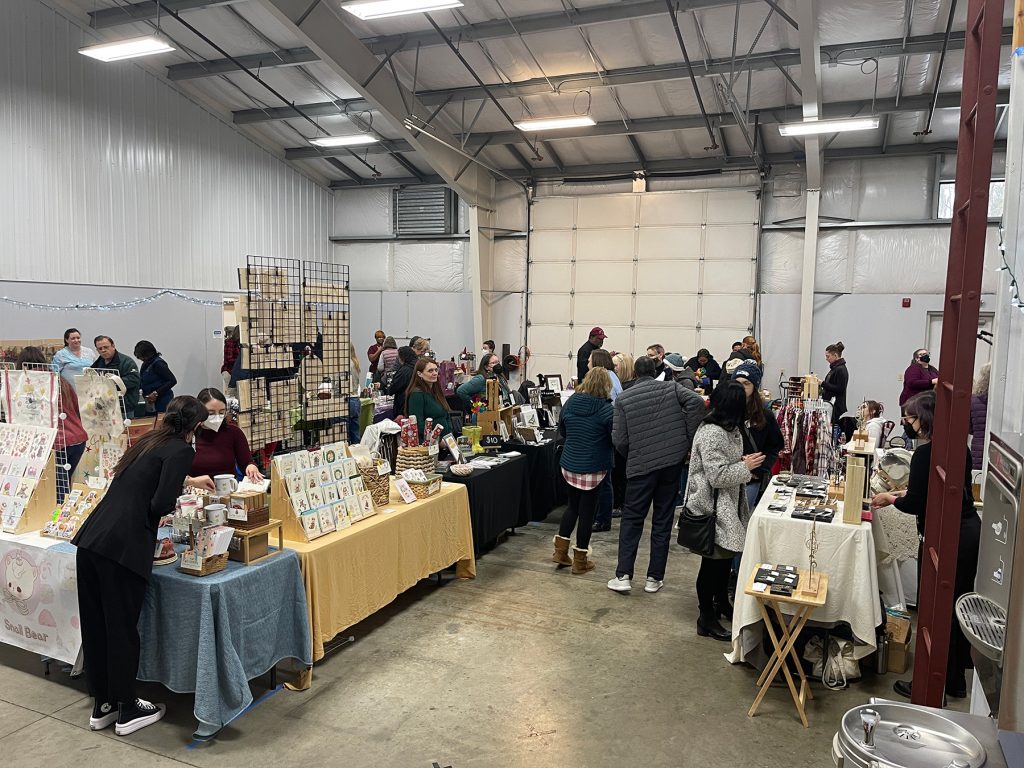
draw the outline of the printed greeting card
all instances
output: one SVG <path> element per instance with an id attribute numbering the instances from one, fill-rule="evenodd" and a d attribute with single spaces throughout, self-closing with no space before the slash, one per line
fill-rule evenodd
<path id="1" fill-rule="evenodd" d="M 318 508 L 324 505 L 325 501 L 321 487 L 315 487 L 307 490 L 307 495 L 311 508 Z"/>
<path id="2" fill-rule="evenodd" d="M 343 464 L 339 462 L 331 466 L 332 476 L 335 481 L 340 481 L 347 478 L 344 468 Z"/>
<path id="3" fill-rule="evenodd" d="M 323 506 L 318 511 L 321 530 L 325 533 L 333 532 L 336 528 L 332 506 Z"/>
<path id="4" fill-rule="evenodd" d="M 347 507 L 344 501 L 339 501 L 332 505 L 332 509 L 334 516 L 337 531 L 347 528 L 351 525 L 348 515 Z"/>
<path id="5" fill-rule="evenodd" d="M 353 491 L 351 482 L 347 477 L 337 482 L 336 487 L 338 492 L 339 498 L 343 499 L 349 496 L 353 495 Z"/>
<path id="6" fill-rule="evenodd" d="M 309 453 L 304 450 L 300 450 L 295 453 L 296 471 L 300 471 L 305 472 L 311 468 Z"/>
<path id="7" fill-rule="evenodd" d="M 362 512 L 358 498 L 354 495 L 346 498 L 345 502 L 349 518 L 351 522 L 356 522 L 362 518 Z"/>
<path id="8" fill-rule="evenodd" d="M 340 496 L 336 487 L 333 483 L 322 487 L 323 496 L 326 504 L 332 504 L 340 500 L 341 496 Z"/>

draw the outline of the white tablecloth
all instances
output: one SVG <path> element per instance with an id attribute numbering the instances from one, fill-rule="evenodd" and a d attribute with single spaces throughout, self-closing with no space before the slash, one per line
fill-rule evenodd
<path id="1" fill-rule="evenodd" d="M 832 522 L 817 524 L 818 549 L 816 558 L 819 570 L 829 575 L 827 603 L 812 613 L 810 624 L 828 625 L 843 622 L 850 623 L 856 640 L 855 656 L 862 659 L 875 651 L 875 629 L 881 620 L 875 546 L 871 524 L 847 525 L 842 522 L 842 503 Z M 724 655 L 731 663 L 764 661 L 764 655 L 760 653 L 764 630 L 762 617 L 755 598 L 743 593 L 743 586 L 758 563 L 783 564 L 808 568 L 808 543 L 812 523 L 790 517 L 791 508 L 783 513 L 768 512 L 768 505 L 773 502 L 774 483 L 764 495 L 749 523 L 739 573 L 732 625 L 732 651 Z"/>

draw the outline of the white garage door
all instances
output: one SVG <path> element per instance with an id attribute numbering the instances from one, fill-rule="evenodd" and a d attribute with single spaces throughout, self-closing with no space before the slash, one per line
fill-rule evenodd
<path id="1" fill-rule="evenodd" d="M 656 342 L 687 357 L 706 346 L 721 361 L 729 354 L 732 342 L 749 333 L 753 321 L 759 205 L 754 191 L 718 191 L 710 192 L 671 192 L 540 198 L 533 202 L 531 214 L 527 342 L 533 354 L 532 372 L 575 376 L 575 354 L 593 326 L 602 326 L 609 337 L 604 348 L 639 355 Z"/>

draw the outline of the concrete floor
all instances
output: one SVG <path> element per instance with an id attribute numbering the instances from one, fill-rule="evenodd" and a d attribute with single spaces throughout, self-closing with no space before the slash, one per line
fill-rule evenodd
<path id="1" fill-rule="evenodd" d="M 316 666 L 311 691 L 267 691 L 267 677 L 252 683 L 258 703 L 207 745 L 193 745 L 192 699 L 147 683 L 140 695 L 169 705 L 166 720 L 126 738 L 87 730 L 91 704 L 83 685 L 55 668 L 47 679 L 36 656 L 0 645 L 0 750 L 3 766 L 198 766 L 251 768 L 264 765 L 393 766 L 400 768 L 510 766 L 596 768 L 604 766 L 698 766 L 821 768 L 832 765 L 830 743 L 842 713 L 873 695 L 888 696 L 895 676 L 868 675 L 845 691 L 832 692 L 816 684 L 808 710 L 810 729 L 802 728 L 785 687 L 773 688 L 753 720 L 745 715 L 755 693 L 755 670 L 727 664 L 721 654 L 727 645 L 696 636 L 694 580 L 699 559 L 672 546 L 665 589 L 651 596 L 636 588 L 628 597 L 609 592 L 604 584 L 613 574 L 618 531 L 594 535 L 595 572 L 577 577 L 549 562 L 553 524 L 530 526 L 481 557 L 475 582 L 420 583 L 388 608 L 350 631 L 357 639 Z M 645 540 L 636 573 L 646 569 Z"/>

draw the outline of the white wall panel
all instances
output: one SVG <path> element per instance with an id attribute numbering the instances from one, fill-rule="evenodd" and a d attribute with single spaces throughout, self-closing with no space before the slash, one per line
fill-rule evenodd
<path id="1" fill-rule="evenodd" d="M 557 262 L 553 263 L 541 262 L 531 266 L 531 283 L 530 290 L 537 293 L 556 292 L 566 293 L 571 289 L 573 264 L 566 262 Z"/>
<path id="2" fill-rule="evenodd" d="M 465 240 L 445 243 L 395 243 L 393 251 L 393 286 L 396 291 L 437 291 L 458 292 L 463 290 L 466 271 L 466 254 L 468 244 Z"/>
<path id="3" fill-rule="evenodd" d="M 670 320 L 673 324 L 695 328 L 697 324 L 699 298 L 694 294 L 650 294 L 639 298 L 636 303 L 636 324 L 646 326 L 654 326 Z"/>
<path id="4" fill-rule="evenodd" d="M 570 229 L 574 220 L 575 200 L 571 198 L 543 198 L 535 201 L 532 207 L 531 216 L 531 225 L 535 230 L 556 229 Z"/>
<path id="5" fill-rule="evenodd" d="M 692 328 L 662 325 L 656 326 L 645 326 L 637 325 L 634 334 L 634 357 L 646 354 L 646 347 L 653 344 L 662 344 L 667 351 L 676 351 L 683 355 L 690 354 L 697 349 L 697 331 Z"/>
<path id="6" fill-rule="evenodd" d="M 577 293 L 574 298 L 574 317 L 579 318 L 594 318 L 594 324 L 600 325 L 609 333 L 608 328 L 612 326 L 628 327 L 632 320 L 632 296 L 628 294 L 619 294 Z M 580 320 L 585 325 L 586 321 Z"/>
<path id="7" fill-rule="evenodd" d="M 532 293 L 529 297 L 529 317 L 531 323 L 540 324 L 561 324 L 568 325 L 571 320 L 571 297 L 568 293 L 562 294 L 552 294 Z"/>
<path id="8" fill-rule="evenodd" d="M 632 290 L 634 262 L 606 262 L 598 266 L 588 266 L 577 262 L 575 278 L 575 289 L 578 296 L 580 292 L 594 292 Z"/>
<path id="9" fill-rule="evenodd" d="M 707 194 L 695 192 L 687 195 L 653 193 L 644 195 L 641 199 L 641 208 L 640 221 L 641 227 L 651 227 L 681 225 L 700 225 L 704 219 L 704 206 Z"/>
<path id="10" fill-rule="evenodd" d="M 658 261 L 648 262 L 640 261 L 637 265 L 637 283 L 636 290 L 643 293 L 672 292 L 688 291 L 696 293 L 698 289 L 698 285 L 701 263 L 697 261 Z"/>
<path id="11" fill-rule="evenodd" d="M 751 314 L 752 298 L 748 296 L 744 296 L 717 294 L 704 294 L 701 310 L 701 327 L 714 327 L 732 329 L 739 329 L 747 326 Z"/>
<path id="12" fill-rule="evenodd" d="M 527 265 L 527 241 L 523 239 L 494 240 L 492 274 L 492 289 L 498 291 L 524 291 L 526 287 Z"/>
<path id="13" fill-rule="evenodd" d="M 576 260 L 580 261 L 633 260 L 635 245 L 635 230 L 631 227 L 627 229 L 580 229 L 577 234 Z"/>
<path id="14" fill-rule="evenodd" d="M 530 250 L 530 261 L 570 261 L 572 257 L 573 241 L 574 232 L 567 230 L 563 231 L 535 231 L 531 233 Z"/>
<path id="15" fill-rule="evenodd" d="M 534 353 L 540 355 L 558 355 L 567 354 L 571 351 L 575 351 L 582 342 L 577 342 L 574 346 L 573 331 L 566 325 L 551 325 L 534 323 L 531 316 L 531 332 L 529 345 Z"/>
<path id="16" fill-rule="evenodd" d="M 349 236 L 391 236 L 394 230 L 393 213 L 393 187 L 371 187 L 357 190 L 337 190 L 333 193 L 335 217 L 333 234 Z"/>
<path id="17" fill-rule="evenodd" d="M 739 191 L 722 191 L 707 195 L 707 220 L 708 224 L 733 223 L 747 223 L 754 224 L 758 222 L 758 201 L 756 196 L 753 192 Z"/>
<path id="18" fill-rule="evenodd" d="M 392 254 L 392 243 L 369 243 L 335 244 L 331 246 L 330 259 L 333 263 L 345 264 L 349 266 L 350 287 L 354 290 L 358 289 L 386 291 L 391 289 Z"/>
<path id="19" fill-rule="evenodd" d="M 734 259 L 746 257 L 750 259 L 756 251 L 756 243 L 758 235 L 758 229 L 755 225 L 717 226 L 708 225 L 706 229 L 704 254 L 706 259 Z"/>
<path id="20" fill-rule="evenodd" d="M 754 268 L 755 264 L 754 260 L 738 261 L 714 261 L 708 260 L 703 263 L 703 277 L 702 290 L 705 294 L 724 293 L 733 293 L 749 295 L 754 277 Z"/>
<path id="21" fill-rule="evenodd" d="M 7 64 L 0 66 L 0 226 L 4 234 L 0 269 L 7 280 L 60 280 L 69 282 L 227 290 L 237 287 L 236 270 L 247 254 L 326 260 L 332 211 L 331 194 L 132 62 L 105 64 L 78 55 L 77 49 L 95 39 L 38 0 L 11 0 L 6 4 L 3 37 Z"/>
<path id="22" fill-rule="evenodd" d="M 638 257 L 641 261 L 652 259 L 700 259 L 703 232 L 701 226 L 679 227 L 642 227 L 639 233 Z"/>

